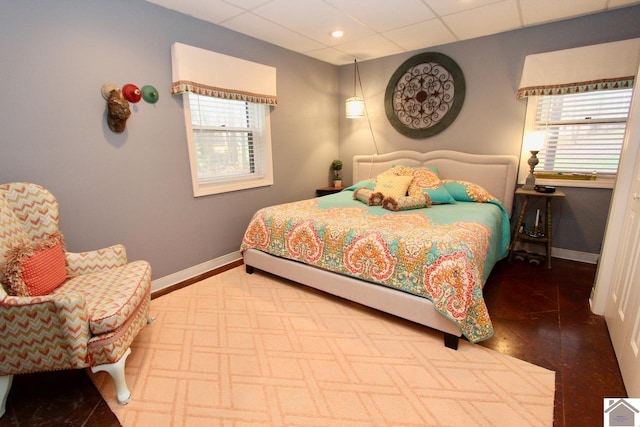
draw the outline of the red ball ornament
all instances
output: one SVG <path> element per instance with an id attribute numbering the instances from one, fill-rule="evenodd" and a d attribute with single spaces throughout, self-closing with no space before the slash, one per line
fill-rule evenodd
<path id="1" fill-rule="evenodd" d="M 141 93 L 140 89 L 136 86 L 132 84 L 127 84 L 122 87 L 122 92 L 126 100 L 130 102 L 135 103 L 139 102 L 141 98 Z"/>

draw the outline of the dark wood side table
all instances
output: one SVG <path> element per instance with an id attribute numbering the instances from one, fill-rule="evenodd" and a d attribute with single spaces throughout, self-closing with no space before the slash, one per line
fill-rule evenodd
<path id="1" fill-rule="evenodd" d="M 564 192 L 558 189 L 553 193 L 541 193 L 534 190 L 525 190 L 519 187 L 515 193 L 516 198 L 520 195 L 523 199 L 522 204 L 518 216 L 515 229 L 511 242 L 509 256 L 509 261 L 511 261 L 516 244 L 521 241 L 527 241 L 537 243 L 546 243 L 546 249 L 547 267 L 551 268 L 552 227 L 552 209 L 551 204 L 552 200 L 557 199 L 562 200 L 565 196 Z M 527 234 L 527 230 L 519 231 L 523 225 L 525 215 L 530 198 L 541 198 L 545 199 L 545 214 L 544 233 L 539 236 L 534 236 Z"/>
<path id="2" fill-rule="evenodd" d="M 336 193 L 341 191 L 346 187 L 334 187 L 330 186 L 332 187 L 325 187 L 316 189 L 316 196 L 318 197 Z"/>

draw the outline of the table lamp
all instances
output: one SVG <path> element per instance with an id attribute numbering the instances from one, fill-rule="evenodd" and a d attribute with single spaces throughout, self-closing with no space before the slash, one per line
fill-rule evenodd
<path id="1" fill-rule="evenodd" d="M 530 152 L 531 156 L 527 162 L 530 168 L 529 172 L 522 189 L 529 190 L 533 190 L 535 186 L 535 180 L 534 171 L 535 167 L 539 162 L 537 155 L 544 145 L 545 139 L 545 131 L 537 131 L 526 134 L 524 141 L 524 148 Z"/>

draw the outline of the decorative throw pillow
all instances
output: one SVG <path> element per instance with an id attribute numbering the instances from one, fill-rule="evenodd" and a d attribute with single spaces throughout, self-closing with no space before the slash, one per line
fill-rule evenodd
<path id="1" fill-rule="evenodd" d="M 410 195 L 417 195 L 422 193 L 422 189 L 434 189 L 442 185 L 442 182 L 438 175 L 432 171 L 428 169 L 422 168 L 418 168 L 413 170 L 412 174 L 414 178 L 408 190 Z"/>
<path id="2" fill-rule="evenodd" d="M 355 190 L 353 196 L 354 200 L 358 200 L 370 206 L 380 206 L 384 198 L 381 193 L 375 193 L 371 190 L 367 188 L 362 187 Z"/>
<path id="3" fill-rule="evenodd" d="M 368 204 L 369 199 L 373 191 L 367 188 L 357 188 L 353 193 L 353 199 L 361 201 L 363 203 Z"/>
<path id="4" fill-rule="evenodd" d="M 453 203 L 455 200 L 443 185 L 442 181 L 434 171 L 428 168 L 416 168 L 413 172 L 413 180 L 408 189 L 408 193 L 410 196 L 417 195 L 424 193 L 428 194 L 433 204 L 438 204 Z"/>
<path id="5" fill-rule="evenodd" d="M 9 250 L 5 255 L 6 261 L 3 274 L 3 280 L 8 289 L 8 293 L 17 296 L 37 296 L 49 294 L 66 280 L 66 260 L 63 239 L 61 233 L 57 232 L 48 238 L 40 241 L 21 244 Z"/>
<path id="6" fill-rule="evenodd" d="M 422 191 L 430 196 L 433 204 L 445 204 L 454 203 L 455 199 L 451 195 L 444 186 L 440 186 L 434 189 L 423 189 Z"/>
<path id="7" fill-rule="evenodd" d="M 436 177 L 439 177 L 439 169 L 435 167 L 430 166 L 418 167 L 414 167 L 402 165 L 394 165 L 394 166 L 380 173 L 378 176 L 415 176 L 415 172 L 422 169 L 430 171 L 434 173 Z"/>
<path id="8" fill-rule="evenodd" d="M 360 181 L 345 189 L 347 191 L 355 191 L 361 188 L 366 188 L 373 191 L 375 187 L 375 180 L 373 179 L 366 179 L 368 180 L 364 180 Z"/>
<path id="9" fill-rule="evenodd" d="M 378 175 L 378 177 L 383 176 L 407 176 L 412 175 L 413 169 L 413 168 L 407 166 L 401 165 L 395 165 L 392 167 L 382 172 Z M 376 176 L 376 180 L 377 182 L 377 178 Z"/>
<path id="10" fill-rule="evenodd" d="M 382 208 L 393 211 L 398 211 L 414 209 L 427 208 L 431 206 L 431 201 L 428 194 L 424 193 L 418 195 L 401 197 L 399 198 L 388 197 L 383 200 L 382 204 Z"/>
<path id="11" fill-rule="evenodd" d="M 378 175 L 374 192 L 379 192 L 385 197 L 402 197 L 406 196 L 407 190 L 414 176 L 400 176 Z"/>
<path id="12" fill-rule="evenodd" d="M 453 180 L 443 180 L 443 185 L 456 201 L 470 201 L 484 203 L 495 201 L 495 197 L 482 187 L 477 184 L 465 181 Z"/>
<path id="13" fill-rule="evenodd" d="M 384 197 L 382 193 L 378 192 L 375 192 L 371 194 L 371 195 L 368 202 L 369 206 L 381 206 L 384 199 Z"/>

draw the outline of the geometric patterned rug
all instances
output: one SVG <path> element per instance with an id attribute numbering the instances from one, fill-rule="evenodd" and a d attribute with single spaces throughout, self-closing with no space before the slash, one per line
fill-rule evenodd
<path id="1" fill-rule="evenodd" d="M 92 379 L 123 426 L 393 426 L 552 426 L 555 380 L 554 372 L 462 340 L 457 351 L 444 348 L 442 334 L 259 271 L 249 276 L 240 266 L 152 300 L 151 311 L 156 320 L 137 336 L 126 364 L 126 378 L 134 399 L 126 406 L 117 405 L 112 379 L 105 372 L 91 374 Z"/>

